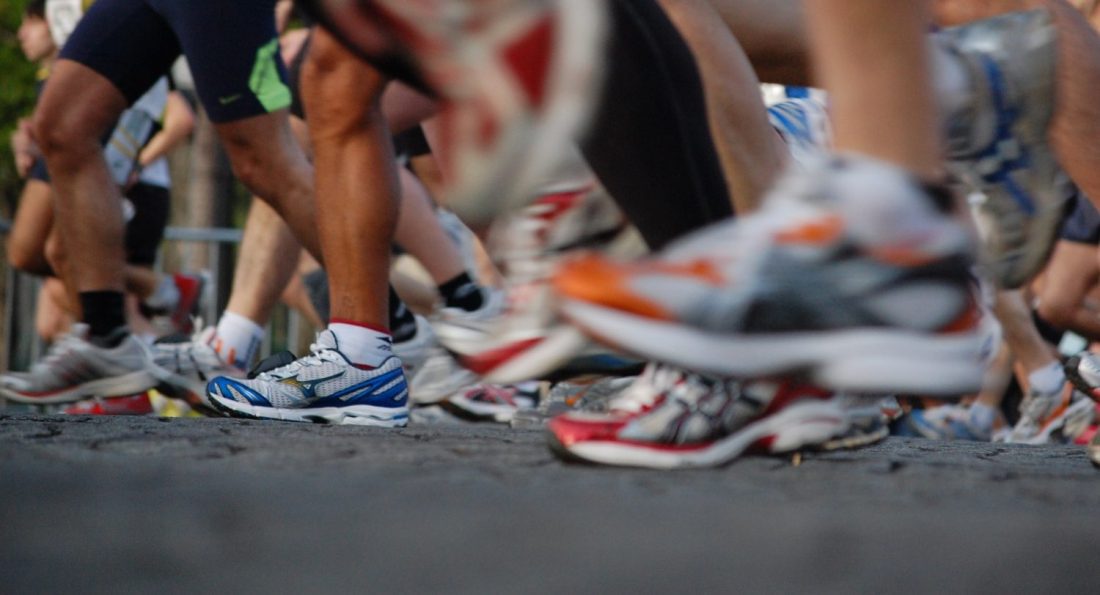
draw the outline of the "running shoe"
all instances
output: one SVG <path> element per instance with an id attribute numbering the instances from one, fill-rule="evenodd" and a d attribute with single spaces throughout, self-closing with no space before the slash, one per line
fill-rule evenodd
<path id="1" fill-rule="evenodd" d="M 306 2 L 329 28 L 363 54 L 382 61 L 383 69 L 400 61 L 398 68 L 429 86 L 443 101 L 438 119 L 441 163 L 449 184 L 446 204 L 467 221 L 488 222 L 499 213 L 502 201 L 528 198 L 533 184 L 562 157 L 591 116 L 599 95 L 608 17 L 606 3 L 589 0 L 367 0 L 353 3 L 328 0 Z M 380 33 L 386 43 L 378 44 L 378 37 L 363 34 L 367 31 Z M 385 44 L 399 48 L 395 55 Z"/>
<path id="2" fill-rule="evenodd" d="M 534 410 L 538 402 L 539 390 L 539 382 L 526 382 L 515 385 L 504 386 L 484 383 L 473 386 L 452 396 L 442 404 L 446 410 L 461 418 L 476 421 L 493 421 L 499 423 L 510 423 L 517 412 Z"/>
<path id="3" fill-rule="evenodd" d="M 465 368 L 446 350 L 440 346 L 429 322 L 422 316 L 416 315 L 416 333 L 410 338 L 404 341 L 394 343 L 394 351 L 403 363 L 406 378 L 408 378 L 410 402 L 417 405 L 426 405 L 440 402 L 478 383 L 479 378 L 476 374 Z"/>
<path id="4" fill-rule="evenodd" d="M 1100 403 L 1100 355 L 1084 351 L 1067 359 L 1064 365 L 1064 370 L 1067 378 L 1077 390 L 1096 401 Z"/>
<path id="5" fill-rule="evenodd" d="M 1095 405 L 1093 401 L 1074 390 L 1068 382 L 1063 389 L 1050 394 L 1030 389 L 1019 406 L 1020 418 L 1006 438 L 1006 442 L 1032 444 L 1059 443 L 1072 443 L 1074 439 L 1091 425 L 1095 418 Z"/>
<path id="6" fill-rule="evenodd" d="M 115 332 L 126 335 L 116 347 L 100 347 L 89 341 L 89 326 L 77 322 L 69 332 L 54 342 L 43 359 L 33 365 L 29 372 L 11 372 L 0 376 L 0 396 L 14 402 L 30 404 L 56 404 L 77 402 L 93 396 L 108 398 L 130 396 L 157 386 L 157 369 L 147 347 L 124 328 Z"/>
<path id="7" fill-rule="evenodd" d="M 786 144 L 795 164 L 807 163 L 819 158 L 831 147 L 832 130 L 825 103 L 819 99 L 806 97 L 804 98 L 790 98 L 769 106 L 767 112 L 769 122 Z"/>
<path id="8" fill-rule="evenodd" d="M 101 398 L 97 397 L 76 403 L 65 408 L 62 412 L 67 415 L 84 415 L 107 416 L 132 415 L 146 415 L 154 413 L 154 408 L 147 391 L 136 395 L 108 398 Z"/>
<path id="9" fill-rule="evenodd" d="M 915 409 L 910 411 L 904 422 L 916 435 L 935 440 L 962 440 L 988 442 L 992 440 L 992 433 L 972 424 L 968 407 L 954 404 L 946 404 L 941 406 L 925 409 Z"/>
<path id="10" fill-rule="evenodd" d="M 982 381 L 980 316 L 970 284 L 971 243 L 967 229 L 939 210 L 923 188 L 897 167 L 863 157 L 837 156 L 805 168 L 790 170 L 754 214 L 714 225 L 681 240 L 654 258 L 624 264 L 593 253 L 564 264 L 554 280 L 566 317 L 599 340 L 631 353 L 708 374 L 746 378 L 803 373 L 813 385 L 860 394 L 910 393 L 956 395 L 978 390 Z"/>
<path id="11" fill-rule="evenodd" d="M 1097 432 L 1088 444 L 1086 452 L 1089 459 L 1095 467 L 1100 468 L 1100 432 Z"/>
<path id="12" fill-rule="evenodd" d="M 564 458 L 594 463 L 663 469 L 718 466 L 728 463 L 751 449 L 772 453 L 790 452 L 819 445 L 846 433 L 851 424 L 844 410 L 829 392 L 787 383 L 757 382 L 735 383 L 692 375 L 676 386 L 660 404 L 637 416 L 622 418 L 607 416 L 604 423 L 573 423 L 571 416 L 560 416 L 549 423 L 551 449 Z"/>
<path id="13" fill-rule="evenodd" d="M 948 141 L 951 172 L 974 193 L 972 201 L 984 249 L 984 259 L 993 277 L 1005 288 L 1017 288 L 1031 279 L 1046 262 L 1057 236 L 1071 193 L 1068 178 L 1063 174 L 1048 144 L 1048 131 L 1055 107 L 1054 96 L 1056 52 L 1056 33 L 1050 13 L 1045 9 L 1004 15 L 940 32 L 933 39 L 945 52 L 958 58 L 971 74 L 972 91 L 965 101 L 949 100 L 955 107 L 948 113 Z"/>
<path id="14" fill-rule="evenodd" d="M 148 299 L 138 305 L 142 315 L 150 320 L 160 333 L 165 335 L 176 334 L 191 335 L 194 331 L 194 319 L 199 307 L 205 282 L 204 275 L 198 275 L 178 273 L 169 276 L 162 281 L 167 285 L 167 290 L 159 291 Z"/>
<path id="15" fill-rule="evenodd" d="M 246 377 L 246 371 L 224 361 L 214 346 L 216 331 L 215 327 L 211 326 L 183 341 L 159 341 L 153 345 L 153 353 L 154 361 L 159 369 L 157 390 L 166 396 L 184 401 L 194 409 L 207 413 L 215 413 L 207 397 L 207 384 L 216 377 L 242 378 Z"/>
<path id="16" fill-rule="evenodd" d="M 219 377 L 212 380 L 207 387 L 210 403 L 222 412 L 235 417 L 387 427 L 405 427 L 408 419 L 408 391 L 401 362 L 398 357 L 390 357 L 379 368 L 363 369 L 355 366 L 340 352 L 336 337 L 330 330 L 320 332 L 309 354 L 290 363 L 261 373 L 253 379 Z"/>
<path id="17" fill-rule="evenodd" d="M 433 319 L 433 326 L 442 345 L 452 352 L 462 365 L 482 376 L 489 383 L 505 385 L 543 377 L 585 353 L 592 344 L 579 330 L 562 322 L 556 313 L 556 298 L 550 284 L 550 279 L 563 254 L 578 247 L 607 247 L 623 234 L 626 225 L 621 214 L 601 187 L 585 187 L 574 190 L 544 195 L 515 215 L 502 221 L 494 228 L 490 244 L 492 254 L 499 260 L 505 280 L 504 292 L 495 296 L 477 313 L 449 312 L 445 310 Z"/>

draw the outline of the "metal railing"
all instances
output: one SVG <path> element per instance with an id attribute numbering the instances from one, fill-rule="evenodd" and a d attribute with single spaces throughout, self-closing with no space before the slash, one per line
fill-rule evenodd
<path id="1" fill-rule="evenodd" d="M 26 370 L 43 352 L 45 345 L 36 332 L 34 323 L 37 296 L 42 283 L 39 277 L 20 272 L 9 266 L 5 257 L 2 264 L 4 268 L 2 350 L 0 354 L 0 370 Z M 234 263 L 223 250 L 211 250 L 207 269 L 207 282 L 199 313 L 205 325 L 215 323 L 225 306 L 228 287 L 222 287 L 231 276 Z M 265 339 L 261 349 L 261 356 L 266 356 L 276 349 L 293 348 L 303 343 L 303 333 L 309 332 L 310 325 L 299 313 L 281 304 L 275 310 L 266 327 Z M 193 228 L 167 227 L 163 242 L 212 244 L 221 246 L 239 244 L 243 234 L 241 230 L 229 228 Z M 12 225 L 10 221 L 0 219 L 0 235 L 6 235 Z"/>

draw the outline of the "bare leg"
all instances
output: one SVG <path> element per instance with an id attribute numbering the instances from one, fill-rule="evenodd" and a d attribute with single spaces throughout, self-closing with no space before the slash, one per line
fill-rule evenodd
<path id="1" fill-rule="evenodd" d="M 1089 293 L 1100 279 L 1100 262 L 1096 245 L 1061 240 L 1057 245 L 1046 269 L 1043 287 L 1039 295 L 1038 310 L 1043 319 L 1060 328 L 1074 331 L 1092 340 L 1100 340 L 1100 310 L 1090 304 Z"/>
<path id="2" fill-rule="evenodd" d="M 260 200 L 253 199 L 246 223 L 234 274 L 233 287 L 226 310 L 247 318 L 260 325 L 265 324 L 270 317 L 271 311 L 295 271 L 300 247 L 289 227 L 272 207 Z"/>
<path id="3" fill-rule="evenodd" d="M 124 254 L 123 239 L 124 225 L 119 191 L 108 171 L 99 140 L 127 105 L 124 97 L 106 78 L 83 65 L 67 60 L 59 60 L 55 66 L 50 80 L 36 110 L 36 134 L 48 162 L 58 196 L 56 212 L 59 229 L 69 254 L 80 261 L 63 272 L 58 271 L 74 291 L 124 291 Z M 72 102 L 74 96 L 82 97 L 80 102 Z"/>
<path id="4" fill-rule="evenodd" d="M 11 266 L 25 272 L 38 275 L 49 275 L 52 271 L 45 255 L 45 242 L 54 221 L 52 191 L 50 185 L 40 180 L 29 179 L 24 186 L 6 243 L 7 260 Z"/>
<path id="5" fill-rule="evenodd" d="M 381 112 L 380 102 L 385 83 L 381 75 L 370 66 L 354 57 L 327 33 L 319 29 L 315 34 L 309 58 L 303 70 L 303 98 L 312 119 L 310 128 L 317 168 L 317 202 L 320 212 L 319 229 L 330 282 L 332 318 L 383 328 L 388 327 L 387 288 L 390 243 L 396 226 L 398 183 L 388 129 Z"/>
<path id="6" fill-rule="evenodd" d="M 399 168 L 399 172 L 402 196 L 401 201 L 401 209 L 396 228 L 395 240 L 422 264 L 437 284 L 450 280 L 464 271 L 464 266 L 456 248 L 439 223 L 431 200 L 424 187 L 415 176 L 403 168 Z"/>
<path id="7" fill-rule="evenodd" d="M 994 312 L 1004 329 L 1004 340 L 1023 369 L 1030 372 L 1055 362 L 1054 352 L 1038 333 L 1031 318 L 1031 313 L 1021 291 L 1003 291 L 998 293 L 994 307 Z"/>
<path id="8" fill-rule="evenodd" d="M 943 178 L 941 127 L 931 83 L 925 39 L 929 17 L 925 1 L 883 2 L 879 0 L 816 0 L 806 4 L 816 71 L 830 95 L 837 149 L 869 155 L 898 165 L 929 181 Z"/>
<path id="9" fill-rule="evenodd" d="M 313 171 L 290 127 L 287 111 L 280 111 L 217 125 L 217 130 L 225 145 L 237 177 L 256 195 L 271 205 L 294 232 L 294 236 L 314 257 L 323 262 L 317 236 L 316 212 L 313 194 Z"/>
<path id="10" fill-rule="evenodd" d="M 743 213 L 754 209 L 763 193 L 769 189 L 785 165 L 789 155 L 781 140 L 768 122 L 758 86 L 759 82 L 743 50 L 708 0 L 662 0 L 661 4 L 692 49 L 698 63 L 703 80 L 711 131 L 734 202 L 735 211 Z"/>

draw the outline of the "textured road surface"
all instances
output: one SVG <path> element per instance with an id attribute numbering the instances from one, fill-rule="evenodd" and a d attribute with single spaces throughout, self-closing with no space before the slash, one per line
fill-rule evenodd
<path id="1" fill-rule="evenodd" d="M 566 465 L 551 457 L 540 432 L 492 426 L 423 426 L 399 431 L 225 420 L 158 420 L 154 418 L 42 417 L 0 414 L 0 592 L 210 592 L 214 590 L 289 592 L 659 592 L 1100 592 L 1100 477 L 1079 448 L 1010 446 L 893 439 L 861 451 L 807 455 L 797 467 L 789 459 L 749 458 L 717 470 L 666 473 Z"/>

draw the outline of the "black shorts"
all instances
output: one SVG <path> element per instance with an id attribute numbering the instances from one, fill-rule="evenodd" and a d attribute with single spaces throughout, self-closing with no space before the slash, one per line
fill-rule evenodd
<path id="1" fill-rule="evenodd" d="M 27 176 L 28 179 L 38 180 L 46 183 L 50 183 L 50 179 L 47 168 L 46 162 L 44 158 L 37 158 L 32 165 Z"/>
<path id="2" fill-rule="evenodd" d="M 127 224 L 125 234 L 126 259 L 128 263 L 143 266 L 151 266 L 156 262 L 157 252 L 163 238 L 170 212 L 170 191 L 164 187 L 140 183 L 127 192 L 127 197 L 134 209 L 133 216 Z"/>
<path id="3" fill-rule="evenodd" d="M 1074 197 L 1075 204 L 1063 222 L 1061 233 L 1061 238 L 1066 241 L 1095 245 L 1100 244 L 1100 213 L 1089 198 L 1079 192 Z"/>
<path id="4" fill-rule="evenodd" d="M 96 0 L 61 50 L 61 58 L 73 60 L 91 68 L 111 81 L 131 104 L 143 95 L 157 79 L 166 74 L 181 52 L 187 57 L 200 99 L 210 119 L 215 122 L 229 122 L 286 108 L 291 104 L 285 66 L 281 60 L 274 22 L 274 0 Z"/>

